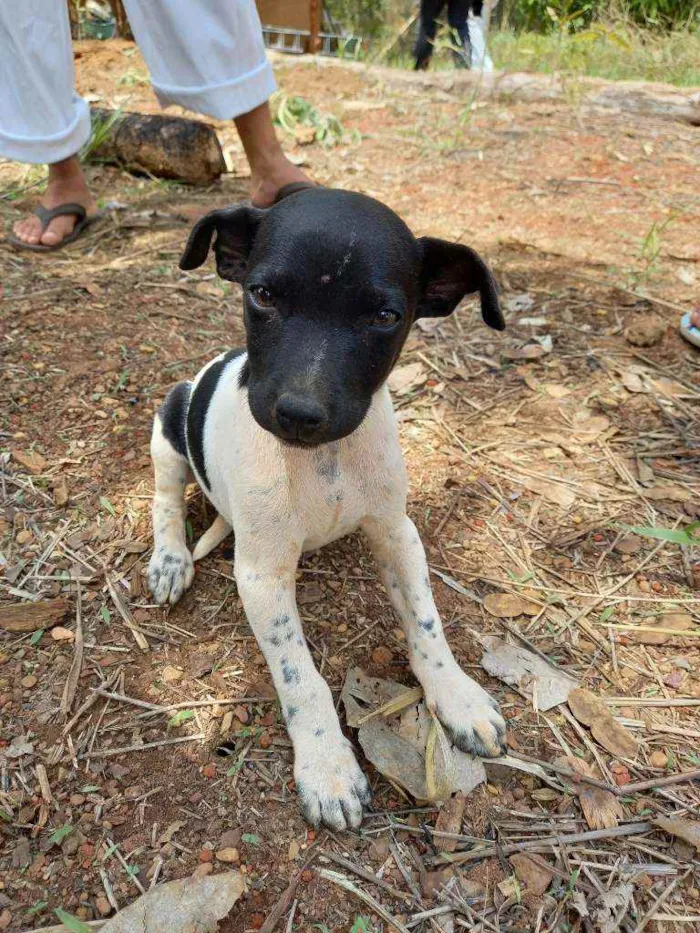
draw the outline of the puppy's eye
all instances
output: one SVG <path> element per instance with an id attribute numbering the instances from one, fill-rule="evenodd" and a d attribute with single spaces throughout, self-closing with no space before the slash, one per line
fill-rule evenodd
<path id="1" fill-rule="evenodd" d="M 251 286 L 249 289 L 249 294 L 256 306 L 263 309 L 268 309 L 274 307 L 274 298 L 268 289 L 263 286 Z"/>
<path id="2" fill-rule="evenodd" d="M 377 312 L 376 312 L 371 322 L 374 327 L 385 330 L 391 329 L 397 325 L 400 320 L 399 314 L 389 309 L 383 309 Z"/>

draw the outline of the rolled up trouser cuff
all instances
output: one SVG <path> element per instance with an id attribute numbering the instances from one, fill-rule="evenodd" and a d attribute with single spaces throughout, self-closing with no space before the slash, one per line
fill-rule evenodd
<path id="1" fill-rule="evenodd" d="M 59 133 L 49 136 L 35 136 L 29 137 L 12 135 L 0 130 L 0 156 L 15 161 L 38 164 L 52 164 L 76 155 L 89 139 L 91 132 L 91 124 L 90 111 L 87 102 L 75 94 L 72 101 L 75 115 L 70 125 Z"/>
<path id="2" fill-rule="evenodd" d="M 153 83 L 153 88 L 162 107 L 175 104 L 190 110 L 223 120 L 231 119 L 248 112 L 263 104 L 276 91 L 276 84 L 270 63 L 266 60 L 252 71 L 223 83 L 197 87 L 176 87 Z"/>

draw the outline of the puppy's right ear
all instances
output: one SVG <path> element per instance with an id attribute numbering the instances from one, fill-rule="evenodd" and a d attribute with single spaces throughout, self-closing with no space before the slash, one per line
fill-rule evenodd
<path id="1" fill-rule="evenodd" d="M 214 210 L 199 220 L 192 230 L 179 264 L 180 269 L 189 270 L 201 266 L 207 258 L 213 235 L 216 231 L 214 249 L 219 277 L 242 284 L 245 277 L 248 259 L 259 224 L 265 212 L 257 208 L 241 206 L 227 209 Z"/>

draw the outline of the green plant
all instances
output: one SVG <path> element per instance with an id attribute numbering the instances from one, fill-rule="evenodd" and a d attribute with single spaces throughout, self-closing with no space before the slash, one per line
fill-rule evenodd
<path id="1" fill-rule="evenodd" d="M 689 524 L 683 528 L 665 528 L 646 526 L 636 526 L 628 528 L 629 531 L 642 537 L 661 540 L 687 547 L 700 547 L 700 520 Z"/>
<path id="2" fill-rule="evenodd" d="M 303 97 L 286 95 L 278 91 L 271 100 L 271 104 L 275 123 L 296 139 L 300 139 L 304 132 L 300 128 L 305 127 L 311 130 L 312 140 L 320 143 L 324 146 L 330 147 L 350 140 L 342 123 L 338 118 L 331 114 L 322 113 Z"/>
<path id="3" fill-rule="evenodd" d="M 121 109 L 116 109 L 109 117 L 105 118 L 94 117 L 92 121 L 91 132 L 90 137 L 81 150 L 79 156 L 82 161 L 90 161 L 93 156 L 99 149 L 110 135 L 113 125 L 121 117 Z"/>

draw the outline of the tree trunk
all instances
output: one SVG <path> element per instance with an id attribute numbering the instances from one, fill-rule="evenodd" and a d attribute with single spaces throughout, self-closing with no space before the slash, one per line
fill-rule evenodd
<path id="1" fill-rule="evenodd" d="M 77 2 L 78 4 L 78 0 L 67 0 L 70 24 L 71 34 L 72 39 L 76 40 L 81 38 L 80 31 L 80 23 Z"/>
<path id="2" fill-rule="evenodd" d="M 134 39 L 123 4 L 122 0 L 109 0 L 110 5 L 116 22 L 116 33 L 119 38 L 130 40 Z"/>
<path id="3" fill-rule="evenodd" d="M 200 121 L 157 114 L 150 115 L 91 108 L 93 124 L 93 141 L 97 143 L 90 154 L 90 158 L 116 164 L 132 172 L 181 181 L 196 185 L 207 185 L 219 178 L 226 168 L 220 144 L 213 127 Z"/>

